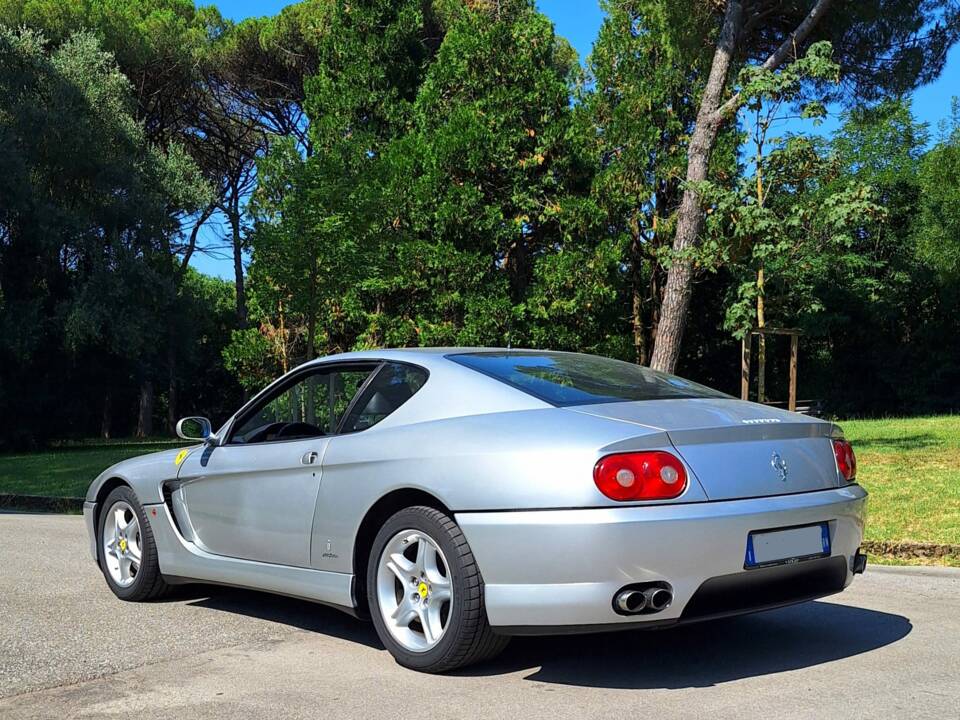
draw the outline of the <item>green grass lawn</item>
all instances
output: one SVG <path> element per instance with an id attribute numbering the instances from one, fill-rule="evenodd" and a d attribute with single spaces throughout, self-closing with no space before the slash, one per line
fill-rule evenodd
<path id="1" fill-rule="evenodd" d="M 960 545 L 960 415 L 924 418 L 846 421 L 839 423 L 856 449 L 858 460 L 858 481 L 871 492 L 866 539 L 880 541 L 908 541 Z M 7 493 L 82 497 L 94 477 L 113 463 L 129 457 L 186 444 L 175 440 L 148 441 L 90 441 L 62 444 L 38 453 L 0 455 L 0 494 Z M 960 564 L 960 557 L 945 562 Z"/>
<path id="2" fill-rule="evenodd" d="M 854 446 L 858 461 L 858 480 L 870 493 L 866 539 L 881 541 L 908 541 L 960 545 L 960 416 L 940 416 L 924 418 L 848 421 L 839 423 Z M 949 564 L 960 562 L 959 557 Z"/>
<path id="3" fill-rule="evenodd" d="M 181 446 L 188 444 L 181 440 L 157 439 L 149 440 L 99 441 L 65 442 L 41 452 L 0 455 L 0 494 L 13 494 L 67 497 L 83 497 L 89 485 L 98 474 L 114 463 L 135 456 Z"/>

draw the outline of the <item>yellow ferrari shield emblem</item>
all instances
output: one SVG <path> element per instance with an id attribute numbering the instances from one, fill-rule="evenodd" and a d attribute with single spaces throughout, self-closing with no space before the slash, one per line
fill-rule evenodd
<path id="1" fill-rule="evenodd" d="M 183 461 L 189 453 L 189 449 L 185 448 L 178 453 L 175 459 L 175 465 L 179 466 Z"/>
<path id="2" fill-rule="evenodd" d="M 119 541 L 119 547 L 121 552 L 126 552 L 127 546 L 127 540 L 123 538 L 122 537 Z"/>
<path id="3" fill-rule="evenodd" d="M 421 581 L 418 587 L 418 592 L 421 598 L 426 598 L 428 594 L 428 587 L 426 583 Z"/>

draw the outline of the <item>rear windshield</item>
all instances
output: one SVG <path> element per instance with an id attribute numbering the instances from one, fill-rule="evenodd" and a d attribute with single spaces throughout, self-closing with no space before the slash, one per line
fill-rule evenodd
<path id="1" fill-rule="evenodd" d="M 492 351 L 456 354 L 447 356 L 453 361 L 501 381 L 557 406 L 567 406 L 596 403 L 685 398 L 728 398 L 729 396 L 696 383 L 630 363 L 596 356 L 575 353 L 530 351 Z"/>

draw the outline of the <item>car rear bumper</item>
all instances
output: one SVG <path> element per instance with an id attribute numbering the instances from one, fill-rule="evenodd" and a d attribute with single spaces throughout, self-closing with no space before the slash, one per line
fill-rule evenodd
<path id="1" fill-rule="evenodd" d="M 513 634 L 553 633 L 567 629 L 592 631 L 674 623 L 774 607 L 839 592 L 852 581 L 855 557 L 862 540 L 867 494 L 859 485 L 801 494 L 718 502 L 616 508 L 460 513 L 456 516 L 484 576 L 486 605 L 490 624 L 501 632 Z M 831 540 L 831 557 L 760 569 L 743 569 L 747 537 L 751 531 L 809 524 L 827 521 Z M 626 585 L 649 582 L 668 582 L 673 589 L 673 602 L 659 613 L 623 616 L 614 611 L 613 596 Z"/>

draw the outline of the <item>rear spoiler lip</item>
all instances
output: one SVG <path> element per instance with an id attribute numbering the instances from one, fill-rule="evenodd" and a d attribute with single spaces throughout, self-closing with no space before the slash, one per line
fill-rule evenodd
<path id="1" fill-rule="evenodd" d="M 733 425 L 708 428 L 696 428 L 672 430 L 666 432 L 674 445 L 710 444 L 756 440 L 774 440 L 830 438 L 834 437 L 834 425 L 819 422 L 817 423 L 795 423 L 752 425 Z"/>
<path id="2" fill-rule="evenodd" d="M 812 418 L 807 422 L 794 420 L 786 422 L 776 420 L 768 422 L 747 422 L 709 427 L 698 427 L 670 429 L 644 423 L 627 418 L 611 416 L 583 408 L 568 408 L 562 409 L 629 425 L 646 430 L 637 439 L 643 438 L 642 446 L 637 449 L 655 449 L 658 443 L 662 444 L 665 437 L 671 445 L 735 442 L 751 439 L 766 440 L 816 438 L 843 438 L 843 431 L 835 424 Z M 618 451 L 620 443 L 604 448 L 605 451 Z"/>

